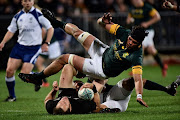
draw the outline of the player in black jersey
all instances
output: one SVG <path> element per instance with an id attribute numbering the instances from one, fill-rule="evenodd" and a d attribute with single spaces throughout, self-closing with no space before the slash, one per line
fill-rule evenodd
<path id="1" fill-rule="evenodd" d="M 95 85 L 94 87 L 92 83 L 88 83 L 83 85 L 79 82 L 74 83 L 73 80 L 73 76 L 76 75 L 76 70 L 71 65 L 67 64 L 68 65 L 65 65 L 62 71 L 61 78 L 60 76 L 59 87 L 57 81 L 54 81 L 53 84 L 53 88 L 50 92 L 46 97 L 44 102 L 47 112 L 51 114 L 81 114 L 93 112 L 99 112 L 100 110 L 100 100 L 99 95 L 97 91 Z M 78 98 L 78 91 L 80 87 L 88 87 L 94 90 L 94 99 L 90 101 Z M 55 98 L 56 94 L 59 89 L 59 93 L 57 98 Z"/>

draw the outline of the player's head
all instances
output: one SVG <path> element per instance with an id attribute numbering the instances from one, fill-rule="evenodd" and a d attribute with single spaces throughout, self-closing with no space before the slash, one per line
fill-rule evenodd
<path id="1" fill-rule="evenodd" d="M 31 9 L 34 4 L 34 0 L 21 0 L 22 4 L 23 7 L 26 12 L 27 12 Z"/>
<path id="2" fill-rule="evenodd" d="M 46 104 L 46 109 L 49 114 L 66 114 L 70 112 L 71 106 L 70 108 L 71 105 L 69 99 L 66 97 L 62 97 L 64 98 L 60 98 L 62 99 L 58 101 L 49 100 Z"/>
<path id="3" fill-rule="evenodd" d="M 126 48 L 131 49 L 136 49 L 137 47 L 141 45 L 144 39 L 148 34 L 148 32 L 141 26 L 134 26 L 133 25 L 132 30 L 129 36 L 128 35 L 127 45 L 126 43 Z"/>
<path id="4" fill-rule="evenodd" d="M 131 0 L 131 4 L 135 6 L 136 7 L 138 7 L 142 5 L 143 4 L 143 0 Z"/>

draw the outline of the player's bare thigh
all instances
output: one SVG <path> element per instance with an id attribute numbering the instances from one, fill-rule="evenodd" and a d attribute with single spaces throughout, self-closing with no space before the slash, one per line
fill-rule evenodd
<path id="1" fill-rule="evenodd" d="M 73 77 L 77 74 L 77 72 L 73 66 L 69 64 L 67 64 L 63 67 L 62 72 L 60 76 L 59 85 L 60 88 L 75 88 L 73 81 Z"/>
<path id="2" fill-rule="evenodd" d="M 22 73 L 29 74 L 32 70 L 34 66 L 32 63 L 28 63 L 26 62 L 24 63 L 23 63 L 20 73 Z"/>
<path id="3" fill-rule="evenodd" d="M 81 35 L 84 31 L 80 29 L 75 25 L 70 23 L 68 23 L 67 25 L 66 23 L 65 30 L 66 32 L 72 35 L 77 39 L 78 39 L 79 35 Z M 92 36 L 94 35 L 89 34 L 87 38 L 85 40 L 84 39 L 82 44 L 86 51 L 88 51 L 92 43 L 95 39 L 97 37 Z"/>
<path id="4" fill-rule="evenodd" d="M 13 76 L 16 71 L 20 66 L 22 63 L 21 59 L 19 59 L 9 58 L 8 60 L 6 72 L 6 77 L 9 77 L 7 78 L 13 77 Z"/>

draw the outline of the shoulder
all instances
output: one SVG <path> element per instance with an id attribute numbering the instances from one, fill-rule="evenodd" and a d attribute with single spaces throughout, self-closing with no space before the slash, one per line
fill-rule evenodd
<path id="1" fill-rule="evenodd" d="M 43 15 L 41 11 L 37 8 L 35 8 L 36 11 L 39 16 L 42 16 Z"/>
<path id="2" fill-rule="evenodd" d="M 35 9 L 30 12 L 32 15 L 39 17 L 44 15 L 42 13 L 39 9 L 35 8 L 33 8 Z"/>
<path id="3" fill-rule="evenodd" d="M 16 14 L 15 14 L 13 18 L 18 19 L 24 12 L 22 10 L 20 11 Z"/>

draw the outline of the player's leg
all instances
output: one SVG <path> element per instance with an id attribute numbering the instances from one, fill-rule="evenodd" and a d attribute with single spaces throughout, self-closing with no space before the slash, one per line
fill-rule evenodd
<path id="1" fill-rule="evenodd" d="M 151 54 L 154 58 L 157 63 L 158 63 L 162 70 L 162 74 L 164 78 L 167 74 L 167 70 L 168 68 L 167 64 L 163 64 L 163 63 L 157 51 L 154 46 L 153 44 L 152 46 L 148 46 L 147 50 L 149 54 Z"/>
<path id="2" fill-rule="evenodd" d="M 40 73 L 43 69 L 44 71 L 45 65 L 44 67 L 45 58 L 43 56 L 39 55 L 35 64 L 37 68 L 37 69 Z"/>
<path id="3" fill-rule="evenodd" d="M 144 79 L 143 80 L 144 89 L 150 90 L 154 90 L 163 91 L 173 96 L 175 95 L 176 91 L 177 90 L 173 87 L 172 87 L 169 89 L 168 89 L 165 87 L 161 85 L 150 80 Z M 124 89 L 128 90 L 129 91 L 133 90 L 134 86 L 134 81 L 133 83 L 134 79 L 132 78 L 126 78 L 128 79 L 124 79 L 122 84 Z"/>
<path id="4" fill-rule="evenodd" d="M 23 81 L 28 82 L 39 85 L 43 84 L 42 83 L 42 79 L 43 79 L 54 74 L 58 73 L 64 66 L 65 65 L 69 63 L 70 64 L 74 66 L 77 70 L 81 72 L 83 71 L 83 67 L 85 58 L 77 56 L 78 55 L 69 54 L 65 54 L 63 55 L 62 55 L 54 61 L 47 67 L 42 72 L 35 74 L 30 75 L 28 74 L 24 74 L 20 73 L 19 76 Z"/>
<path id="5" fill-rule="evenodd" d="M 54 15 L 49 10 L 45 9 L 43 9 L 42 12 L 45 17 L 50 21 L 54 28 L 58 28 L 58 27 L 62 28 L 65 32 L 75 37 L 83 46 L 86 50 L 87 52 L 92 43 L 95 39 L 95 37 L 88 33 L 83 31 L 83 30 L 80 29 L 75 25 L 71 23 L 66 23 L 62 21 L 56 19 Z"/>
<path id="6" fill-rule="evenodd" d="M 144 45 L 145 51 L 146 49 L 148 53 L 152 55 L 157 63 L 158 63 L 162 70 L 162 74 L 164 78 L 165 77 L 167 73 L 168 66 L 165 64 L 164 65 L 160 57 L 159 56 L 159 55 L 156 49 L 155 48 L 153 40 L 154 36 L 154 30 L 149 30 L 148 33 L 149 31 L 149 35 L 145 38 L 143 42 L 143 47 Z"/>
<path id="7" fill-rule="evenodd" d="M 20 72 L 22 73 L 29 74 L 32 70 L 34 66 L 32 63 L 25 63 L 27 62 L 23 63 L 22 67 Z"/>
<path id="8" fill-rule="evenodd" d="M 127 109 L 129 101 L 131 96 L 128 96 L 126 99 L 118 100 L 107 99 L 105 102 L 100 105 L 102 107 L 100 108 L 106 109 L 104 108 L 116 109 L 114 108 L 118 109 L 117 108 L 121 110 L 118 112 L 125 112 Z"/>
<path id="9" fill-rule="evenodd" d="M 44 63 L 45 63 L 46 59 L 48 58 L 48 55 L 44 54 L 43 53 L 39 55 L 35 64 L 39 72 L 40 72 L 45 69 Z M 46 79 L 43 79 L 43 84 L 42 84 L 42 87 L 49 87 L 49 84 L 48 81 Z M 35 86 L 35 91 L 38 91 L 40 87 L 39 86 Z M 48 49 L 49 50 L 49 49 Z M 49 52 L 49 51 L 48 52 Z"/>
<path id="10" fill-rule="evenodd" d="M 73 81 L 73 78 L 77 73 L 76 69 L 71 65 L 70 64 L 66 64 L 63 68 L 61 74 L 59 82 L 59 87 L 62 88 L 75 88 Z"/>
<path id="11" fill-rule="evenodd" d="M 6 76 L 5 78 L 7 87 L 9 92 L 9 97 L 5 100 L 8 101 L 14 101 L 16 100 L 15 89 L 15 75 L 14 75 L 16 71 L 20 66 L 22 62 L 20 59 L 10 58 L 8 60 L 6 72 Z"/>

